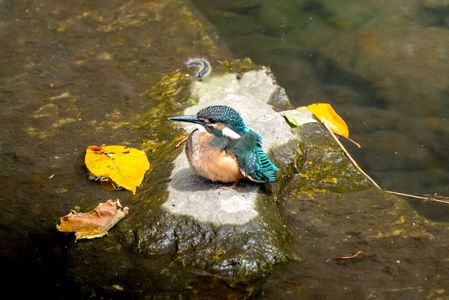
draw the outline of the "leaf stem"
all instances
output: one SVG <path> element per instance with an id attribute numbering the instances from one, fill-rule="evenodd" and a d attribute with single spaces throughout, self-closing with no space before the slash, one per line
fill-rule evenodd
<path id="1" fill-rule="evenodd" d="M 382 189 L 368 174 L 361 169 L 361 168 L 352 157 L 345 148 L 336 136 L 325 122 L 321 123 L 324 124 L 325 127 L 343 151 L 353 164 L 367 179 L 371 181 L 373 185 L 379 189 Z"/>
<path id="2" fill-rule="evenodd" d="M 404 193 L 397 192 L 383 189 L 365 172 L 361 168 L 352 157 L 339 140 L 338 138 L 332 131 L 326 123 L 327 122 L 321 122 L 346 155 L 356 168 L 368 179 L 375 187 L 384 191 L 385 192 L 396 195 L 401 196 L 423 200 L 445 204 L 449 204 L 449 197 L 442 196 L 436 195 L 424 196 L 420 196 Z"/>

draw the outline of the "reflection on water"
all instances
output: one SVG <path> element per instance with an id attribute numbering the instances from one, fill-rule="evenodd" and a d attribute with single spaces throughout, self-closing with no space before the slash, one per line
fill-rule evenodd
<path id="1" fill-rule="evenodd" d="M 303 105 L 315 102 L 330 102 L 348 123 L 353 138 L 364 146 L 360 150 L 344 141 L 346 147 L 364 169 L 382 186 L 391 190 L 420 194 L 431 194 L 436 193 L 449 196 L 449 129 L 447 125 L 449 117 L 449 59 L 449 11 L 446 1 L 422 1 L 414 0 L 392 1 L 371 1 L 295 0 L 273 1 L 252 0 L 242 1 L 218 1 L 194 0 L 194 2 L 213 23 L 221 39 L 227 43 L 236 57 L 249 56 L 258 64 L 269 65 L 295 105 Z M 431 218 L 449 221 L 449 208 L 439 205 L 412 201 L 421 213 Z"/>

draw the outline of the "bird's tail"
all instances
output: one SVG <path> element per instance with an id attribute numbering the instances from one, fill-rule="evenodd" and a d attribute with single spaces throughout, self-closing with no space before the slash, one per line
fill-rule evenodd
<path id="1" fill-rule="evenodd" d="M 272 183 L 277 181 L 277 173 L 279 170 L 270 160 L 259 144 L 259 140 L 260 136 L 250 131 L 242 136 L 240 139 L 233 142 L 227 150 L 236 155 L 241 171 L 252 180 L 256 182 L 263 183 L 267 182 Z"/>
<path id="2" fill-rule="evenodd" d="M 260 167 L 255 171 L 255 175 L 256 179 L 260 180 L 260 181 L 272 183 L 277 181 L 277 173 L 279 170 L 270 160 L 263 150 L 261 148 L 257 148 L 256 153 L 258 161 L 257 165 Z"/>

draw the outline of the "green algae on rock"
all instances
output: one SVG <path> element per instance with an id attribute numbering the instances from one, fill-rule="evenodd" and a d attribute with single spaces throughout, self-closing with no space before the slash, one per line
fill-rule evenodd
<path id="1" fill-rule="evenodd" d="M 298 133 L 301 143 L 302 151 L 306 155 L 300 172 L 296 176 L 296 183 L 297 193 L 304 193 L 309 194 L 313 191 L 326 192 L 336 192 L 343 193 L 368 189 L 372 186 L 368 179 L 358 170 L 346 156 L 344 152 L 332 138 L 324 126 L 318 123 L 309 123 L 302 126 Z"/>
<path id="2" fill-rule="evenodd" d="M 271 152 L 280 167 L 287 167 L 293 163 L 296 151 L 294 136 L 280 114 L 274 111 L 270 103 L 280 90 L 272 75 L 264 68 L 241 73 L 241 78 L 236 78 L 235 72 L 215 73 L 200 82 L 191 80 L 179 71 L 172 72 L 145 93 L 159 104 L 147 114 L 135 121 L 139 129 L 149 130 L 157 140 L 156 151 L 150 155 L 153 169 L 146 177 L 142 188 L 130 206 L 132 213 L 108 236 L 108 242 L 78 245 L 72 251 L 72 257 L 77 273 L 83 269 L 77 262 L 90 253 L 99 253 L 98 263 L 105 264 L 105 259 L 112 259 L 105 252 L 113 251 L 114 257 L 108 267 L 103 268 L 101 274 L 89 274 L 97 284 L 93 286 L 81 276 L 76 279 L 87 289 L 93 289 L 106 294 L 113 291 L 98 288 L 98 282 L 106 283 L 114 276 L 133 278 L 135 284 L 118 281 L 113 283 L 123 287 L 123 293 L 161 295 L 165 286 L 156 284 L 170 274 L 177 274 L 175 288 L 167 290 L 170 295 L 189 295 L 193 292 L 202 296 L 209 292 L 205 282 L 215 281 L 227 283 L 214 293 L 230 293 L 230 287 L 242 297 L 247 297 L 256 293 L 274 265 L 289 260 L 288 232 L 278 212 L 278 201 L 273 201 L 273 195 L 269 188 L 260 194 L 257 185 L 248 184 L 235 190 L 225 190 L 213 183 L 200 178 L 189 169 L 185 155 L 174 147 L 177 129 L 162 120 L 180 108 L 188 106 L 191 98 L 198 99 L 193 106 L 187 108 L 187 112 L 218 102 L 236 107 L 254 128 L 263 134 L 266 149 L 276 146 L 281 151 Z M 133 276 L 131 270 L 138 269 L 148 272 L 154 272 L 156 264 L 161 269 L 144 281 Z M 191 290 L 179 287 L 180 282 L 190 282 Z M 279 186 L 284 184 L 289 175 L 283 174 Z M 230 63 L 234 68 L 239 68 L 235 61 Z M 123 261 L 128 261 L 129 265 L 124 268 Z M 281 190 L 283 187 L 275 187 L 272 191 Z M 175 166 L 171 172 L 173 162 Z"/>
<path id="3" fill-rule="evenodd" d="M 202 89 L 213 77 L 201 83 L 192 83 L 182 71 L 174 71 L 165 76 L 144 95 L 155 105 L 149 108 L 149 113 L 136 118 L 135 122 L 130 122 L 132 128 L 142 133 L 142 143 L 155 150 L 149 155 L 154 162 L 152 171 L 146 179 L 142 191 L 127 205 L 132 209 L 129 217 L 117 226 L 105 239 L 72 245 L 69 251 L 69 272 L 85 297 L 126 298 L 191 298 L 200 297 L 221 298 L 225 295 L 230 298 L 248 298 L 256 295 L 269 276 L 282 263 L 300 257 L 293 265 L 298 269 L 281 275 L 294 274 L 301 278 L 310 273 L 319 279 L 304 278 L 310 285 L 300 285 L 293 295 L 303 296 L 301 288 L 305 287 L 311 295 L 320 278 L 322 266 L 335 251 L 348 251 L 365 242 L 364 235 L 378 238 L 367 242 L 388 247 L 390 241 L 401 242 L 405 237 L 411 244 L 414 238 L 431 239 L 441 228 L 424 222 L 416 215 L 409 217 L 413 212 L 403 201 L 394 197 L 386 197 L 378 191 L 366 190 L 371 186 L 352 166 L 325 132 L 315 124 L 302 126 L 291 139 L 285 144 L 276 145 L 269 153 L 282 169 L 279 183 L 259 194 L 248 210 L 258 212 L 239 222 L 215 218 L 212 223 L 191 214 L 174 213 L 166 208 L 179 202 L 167 202 L 171 192 L 166 188 L 172 180 L 174 161 L 182 154 L 180 149 L 175 149 L 176 137 L 183 131 L 163 120 L 193 104 L 204 105 L 200 97 L 191 97 L 191 83 L 206 96 L 209 89 Z M 252 70 L 234 68 L 234 61 L 224 61 L 222 72 L 219 66 L 214 68 L 223 81 L 235 84 L 259 76 L 264 79 L 272 93 L 271 98 L 279 96 L 279 90 L 271 79 L 262 76 L 260 67 Z M 187 184 L 175 186 L 191 192 L 203 192 L 211 189 L 211 183 L 194 181 L 192 187 Z M 387 267 L 395 262 L 387 257 L 392 245 L 381 257 L 381 263 L 375 265 L 381 274 L 383 266 L 394 275 L 401 268 Z M 416 222 L 435 231 L 431 234 L 405 234 Z M 331 265 L 335 280 L 340 280 L 344 269 Z M 187 168 L 180 168 L 180 175 L 192 177 Z M 370 215 L 371 219 L 366 221 L 369 210 L 374 209 L 380 216 Z M 380 260 L 375 252 L 368 259 L 375 262 Z M 279 289 L 283 282 L 275 282 L 272 286 Z M 400 223 L 397 228 L 391 226 L 392 220 Z M 357 269 L 355 269 L 353 282 L 357 283 Z M 386 215 L 391 217 L 386 223 L 381 217 Z M 359 231 L 359 222 L 367 222 Z M 292 243 L 297 251 L 291 254 Z M 179 47 L 177 52 L 189 47 Z M 380 206 L 377 199 L 384 199 Z M 199 43 L 193 46 L 200 50 Z"/>
<path id="4" fill-rule="evenodd" d="M 185 106 L 187 114 L 218 101 L 238 108 L 251 124 L 258 123 L 257 128 L 267 140 L 271 156 L 281 169 L 279 182 L 258 192 L 256 186 L 239 187 L 239 191 L 226 191 L 192 173 L 179 149 L 174 148 L 176 135 L 181 130 L 148 123 L 153 131 L 161 131 L 160 140 L 165 136 L 172 139 L 159 148 L 158 158 L 141 191 L 133 200 L 129 217 L 117 226 L 102 242 L 94 241 L 77 245 L 70 250 L 71 268 L 75 280 L 86 294 L 94 292 L 100 295 L 117 295 L 163 297 L 219 297 L 224 294 L 239 298 L 248 298 L 274 284 L 268 275 L 274 273 L 275 278 L 288 278 L 290 273 L 300 277 L 300 272 L 317 276 L 324 260 L 328 269 L 335 274 L 341 271 L 341 263 L 330 264 L 329 253 L 342 254 L 361 248 L 363 252 L 359 260 L 379 269 L 388 264 L 388 259 L 372 263 L 378 253 L 385 255 L 389 250 L 373 249 L 374 245 L 385 248 L 391 240 L 406 245 L 417 239 L 429 241 L 436 238 L 438 231 L 448 229 L 422 219 L 402 200 L 372 188 L 371 184 L 351 163 L 323 126 L 318 122 L 304 124 L 291 130 L 280 113 L 275 112 L 268 104 L 278 89 L 271 76 L 262 68 L 243 73 L 238 80 L 233 73 L 219 73 L 200 81 L 188 81 L 176 71 L 157 84 L 150 94 L 161 101 L 161 107 L 157 110 L 161 118 L 172 114 L 171 109 L 163 109 L 163 100 L 167 94 L 157 91 L 162 86 L 166 87 L 169 94 L 180 101 L 175 110 Z M 307 284 L 303 288 L 310 293 L 314 286 L 313 280 L 306 280 Z M 372 215 L 366 222 L 366 216 L 370 210 L 377 210 L 378 216 Z M 294 265 L 298 269 L 278 274 L 277 270 L 284 270 Z M 273 128 L 266 128 L 273 121 L 282 121 Z M 189 106 L 191 97 L 197 99 L 193 106 Z M 312 262 L 316 268 L 307 267 Z M 112 287 L 119 285 L 120 291 Z M 367 255 L 373 259 L 363 259 Z M 95 266 L 103 266 L 100 271 Z"/>

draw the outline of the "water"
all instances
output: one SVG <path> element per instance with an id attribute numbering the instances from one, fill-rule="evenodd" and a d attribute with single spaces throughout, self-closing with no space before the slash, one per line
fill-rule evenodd
<path id="1" fill-rule="evenodd" d="M 266 1 L 257 0 L 237 1 L 219 1 L 193 0 L 195 4 L 215 26 L 219 38 L 229 46 L 235 57 L 249 56 L 258 64 L 271 66 L 274 73 L 296 107 L 318 102 L 330 102 L 348 124 L 351 137 L 362 145 L 361 150 L 346 141 L 342 142 L 360 165 L 378 184 L 386 189 L 408 193 L 449 195 L 449 129 L 448 125 L 449 115 L 449 60 L 449 11 L 445 1 L 362 1 L 302 0 Z M 431 219 L 449 221 L 449 208 L 443 205 L 411 201 L 420 213 Z"/>
<path id="2" fill-rule="evenodd" d="M 60 234 L 54 229 L 58 219 L 76 206 L 87 209 L 110 197 L 109 191 L 89 182 L 82 166 L 85 147 L 91 144 L 121 144 L 139 146 L 142 139 L 152 142 L 156 134 L 132 130 L 125 124 L 136 115 L 158 106 L 141 94 L 163 74 L 181 66 L 187 57 L 208 54 L 212 61 L 227 55 L 212 47 L 208 39 L 191 43 L 204 33 L 194 22 L 177 26 L 171 20 L 176 19 L 179 2 L 110 1 L 65 1 L 0 1 L 0 63 L 0 180 L 1 196 L 0 228 L 2 273 L 1 289 L 11 291 L 18 297 L 30 291 L 50 299 L 76 299 L 78 295 L 65 272 L 65 253 L 73 243 L 73 237 Z M 297 106 L 319 101 L 331 102 L 348 123 L 352 137 L 364 146 L 359 150 L 349 143 L 343 142 L 368 173 L 386 188 L 419 194 L 436 192 L 448 196 L 448 125 L 447 87 L 448 11 L 445 7 L 432 6 L 431 1 L 360 1 L 350 1 L 281 1 L 230 1 L 224 2 L 194 1 L 214 25 L 222 41 L 230 47 L 235 57 L 248 56 L 258 63 L 271 66 L 280 83 Z M 271 278 L 264 292 L 275 296 L 280 283 L 288 291 L 297 286 L 303 270 L 293 263 Z M 415 202 L 421 214 L 436 220 L 448 221 L 449 210 L 445 206 Z M 426 248 L 434 259 L 429 273 L 438 273 L 439 257 L 447 244 L 442 243 L 435 247 Z M 126 205 L 131 197 L 129 193 L 119 192 L 120 201 Z M 333 279 L 338 278 L 338 269 L 333 268 Z M 305 253 L 312 257 L 315 249 L 311 248 Z M 428 264 L 426 259 L 420 263 L 424 270 Z M 378 248 L 389 250 L 388 245 L 381 244 Z M 410 249 L 418 253 L 420 247 Z"/>
<path id="3" fill-rule="evenodd" d="M 179 3 L 168 2 L 108 1 L 86 1 L 64 2 L 56 1 L 0 1 L 0 105 L 0 180 L 1 196 L 0 228 L 2 275 L 1 288 L 18 298 L 32 292 L 47 299 L 77 299 L 77 292 L 72 290 L 65 269 L 66 250 L 73 244 L 73 236 L 60 234 L 55 230 L 59 219 L 77 206 L 84 211 L 111 197 L 110 191 L 88 181 L 83 161 L 85 149 L 89 145 L 116 144 L 140 147 L 142 141 L 154 141 L 154 133 L 130 128 L 127 124 L 138 114 L 157 104 L 141 94 L 163 74 L 182 66 L 186 57 L 194 56 L 200 48 L 213 56 L 220 53 L 207 37 L 192 46 L 191 39 L 202 35 L 200 23 L 186 9 L 179 12 Z M 124 191 L 115 195 L 125 206 L 131 198 L 131 193 Z M 182 14 L 183 26 L 173 21 L 181 18 L 178 13 Z"/>

